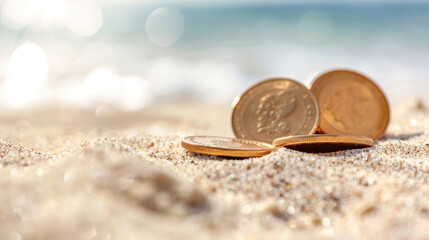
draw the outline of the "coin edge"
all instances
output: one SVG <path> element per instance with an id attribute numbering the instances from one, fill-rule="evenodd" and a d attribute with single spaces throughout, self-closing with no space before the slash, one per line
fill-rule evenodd
<path id="1" fill-rule="evenodd" d="M 269 148 L 264 150 L 246 150 L 234 148 L 230 148 L 230 149 L 199 145 L 191 143 L 191 142 L 186 140 L 186 138 L 195 137 L 217 137 L 219 136 L 207 136 L 188 136 L 181 139 L 181 146 L 189 151 L 199 153 L 210 155 L 218 156 L 233 157 L 245 158 L 256 157 L 260 157 L 269 154 L 276 148 L 271 144 L 254 140 L 236 138 L 236 140 L 240 141 L 244 140 L 254 142 L 258 145 L 259 144 Z M 218 137 L 220 138 L 234 139 L 235 138 L 224 137 Z"/>
<path id="2" fill-rule="evenodd" d="M 282 147 L 293 146 L 302 144 L 321 143 L 340 143 L 359 144 L 371 147 L 375 144 L 373 139 L 365 136 L 347 135 L 322 134 L 318 135 L 303 135 L 289 136 L 275 139 L 272 145 L 275 147 Z"/>

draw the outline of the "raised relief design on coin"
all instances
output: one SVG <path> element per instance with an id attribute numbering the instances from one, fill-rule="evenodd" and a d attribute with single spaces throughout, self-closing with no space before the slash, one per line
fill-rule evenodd
<path id="1" fill-rule="evenodd" d="M 320 107 L 326 115 L 325 118 L 340 129 L 346 131 L 362 130 L 373 124 L 367 116 L 368 113 L 373 112 L 371 113 L 377 112 L 377 105 L 373 104 L 374 99 L 370 92 L 363 88 L 360 92 L 355 90 L 360 87 L 356 84 L 352 83 L 351 86 L 346 86 L 337 84 L 326 90 L 331 92 L 327 94 L 327 95 Z"/>
<path id="2" fill-rule="evenodd" d="M 256 112 L 257 118 L 257 132 L 260 133 L 264 132 L 269 135 L 273 133 L 277 133 L 279 132 L 286 133 L 290 131 L 290 126 L 287 120 L 287 116 L 288 116 L 292 113 L 296 106 L 297 99 L 294 93 L 282 91 L 278 91 L 277 93 L 271 93 L 264 95 L 261 99 Z"/>
<path id="3" fill-rule="evenodd" d="M 317 128 L 319 120 L 319 108 L 317 100 L 311 92 L 303 85 L 295 81 L 288 79 L 279 78 L 277 79 L 271 79 L 260 82 L 249 89 L 242 95 L 236 98 L 233 105 L 232 124 L 235 135 L 239 138 L 256 140 L 264 142 L 271 143 L 274 139 L 285 136 L 299 134 L 311 134 L 315 132 Z"/>
<path id="4" fill-rule="evenodd" d="M 321 132 L 329 134 L 347 134 L 365 136 L 377 139 L 383 135 L 389 122 L 390 116 L 389 107 L 385 96 L 375 83 L 361 74 L 352 71 L 344 70 L 335 70 L 321 75 L 311 84 L 311 89 L 319 101 L 321 112 L 321 116 L 319 128 Z"/>

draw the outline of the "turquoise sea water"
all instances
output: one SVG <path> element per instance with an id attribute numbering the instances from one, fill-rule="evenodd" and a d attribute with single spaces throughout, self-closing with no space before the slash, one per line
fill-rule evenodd
<path id="1" fill-rule="evenodd" d="M 401 101 L 406 98 L 418 96 L 425 98 L 429 89 L 429 56 L 429 3 L 421 2 L 408 3 L 388 2 L 353 2 L 351 3 L 313 3 L 265 4 L 261 3 L 245 4 L 209 4 L 188 3 L 164 5 L 136 5 L 129 9 L 126 18 L 113 9 L 111 15 L 107 15 L 105 27 L 101 33 L 123 37 L 140 46 L 136 51 L 151 52 L 149 59 L 166 58 L 165 71 L 174 72 L 183 65 L 193 68 L 203 61 L 209 62 L 210 67 L 218 69 L 226 75 L 218 74 L 219 82 L 218 92 L 227 85 L 231 86 L 231 93 L 224 96 L 228 100 L 233 93 L 263 78 L 274 76 L 284 76 L 294 78 L 308 84 L 315 75 L 332 68 L 349 68 L 359 70 L 373 78 L 388 94 L 391 101 Z M 155 47 L 146 37 L 144 21 L 152 10 L 165 6 L 180 10 L 185 20 L 185 26 L 183 36 L 168 48 Z M 178 78 L 185 89 L 189 85 L 207 85 L 216 89 L 216 84 L 208 84 L 206 79 L 202 76 L 198 79 L 190 80 L 185 77 Z M 191 80 L 192 84 L 185 84 Z M 198 89 L 193 92 L 202 91 Z"/>
<path id="2" fill-rule="evenodd" d="M 301 4 L 297 3 L 281 4 L 227 4 L 211 5 L 194 3 L 161 5 L 151 4 L 138 4 L 127 9 L 126 7 L 121 11 L 110 9 L 104 29 L 107 34 L 116 34 L 137 35 L 146 32 L 144 23 L 149 13 L 155 8 L 165 6 L 180 9 L 185 18 L 186 26 L 182 37 L 173 47 L 204 47 L 258 45 L 268 41 L 277 41 L 288 43 L 307 45 L 357 47 L 365 48 L 381 42 L 388 44 L 412 49 L 419 48 L 427 48 L 429 44 L 429 3 L 391 3 L 387 2 L 377 3 L 366 2 L 362 3 L 356 2 L 352 3 L 339 3 Z"/>

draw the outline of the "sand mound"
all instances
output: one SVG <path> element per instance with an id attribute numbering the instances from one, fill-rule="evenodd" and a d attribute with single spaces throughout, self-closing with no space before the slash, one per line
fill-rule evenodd
<path id="1" fill-rule="evenodd" d="M 264 157 L 247 159 L 228 159 L 191 153 L 180 147 L 180 139 L 189 134 L 202 134 L 231 135 L 227 118 L 229 109 L 192 105 L 158 107 L 156 116 L 151 109 L 140 113 L 103 116 L 95 116 L 89 111 L 54 109 L 5 115 L 0 118 L 0 132 L 4 139 L 0 141 L 0 239 L 234 239 L 256 239 L 277 238 L 280 234 L 286 238 L 348 238 L 424 239 L 429 237 L 429 157 L 429 113 L 424 110 L 411 107 L 397 112 L 386 136 L 371 148 L 316 155 L 297 152 L 281 148 Z M 60 111 L 62 118 L 57 118 Z"/>

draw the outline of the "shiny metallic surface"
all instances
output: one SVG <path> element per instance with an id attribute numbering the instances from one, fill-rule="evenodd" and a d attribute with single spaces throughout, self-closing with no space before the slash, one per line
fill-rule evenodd
<path id="1" fill-rule="evenodd" d="M 315 133 L 319 122 L 319 108 L 317 100 L 310 90 L 301 84 L 293 80 L 282 78 L 275 78 L 260 82 L 250 88 L 240 96 L 235 99 L 233 103 L 232 125 L 235 135 L 239 138 L 251 139 L 260 141 L 270 143 L 276 138 L 293 135 L 302 135 Z"/>
<path id="2" fill-rule="evenodd" d="M 251 140 L 228 138 L 230 137 L 203 136 L 190 136 L 182 139 L 181 145 L 188 150 L 193 152 L 211 155 L 243 158 L 263 156 L 269 153 L 274 149 L 272 145 L 269 144 Z"/>
<path id="3" fill-rule="evenodd" d="M 390 114 L 388 103 L 385 96 L 378 86 L 368 78 L 356 72 L 345 70 L 334 70 L 323 74 L 316 78 L 311 86 L 311 90 L 318 99 L 321 113 L 320 124 L 320 132 L 328 134 L 342 134 L 364 136 L 370 137 L 376 140 L 383 136 L 389 122 Z"/>

